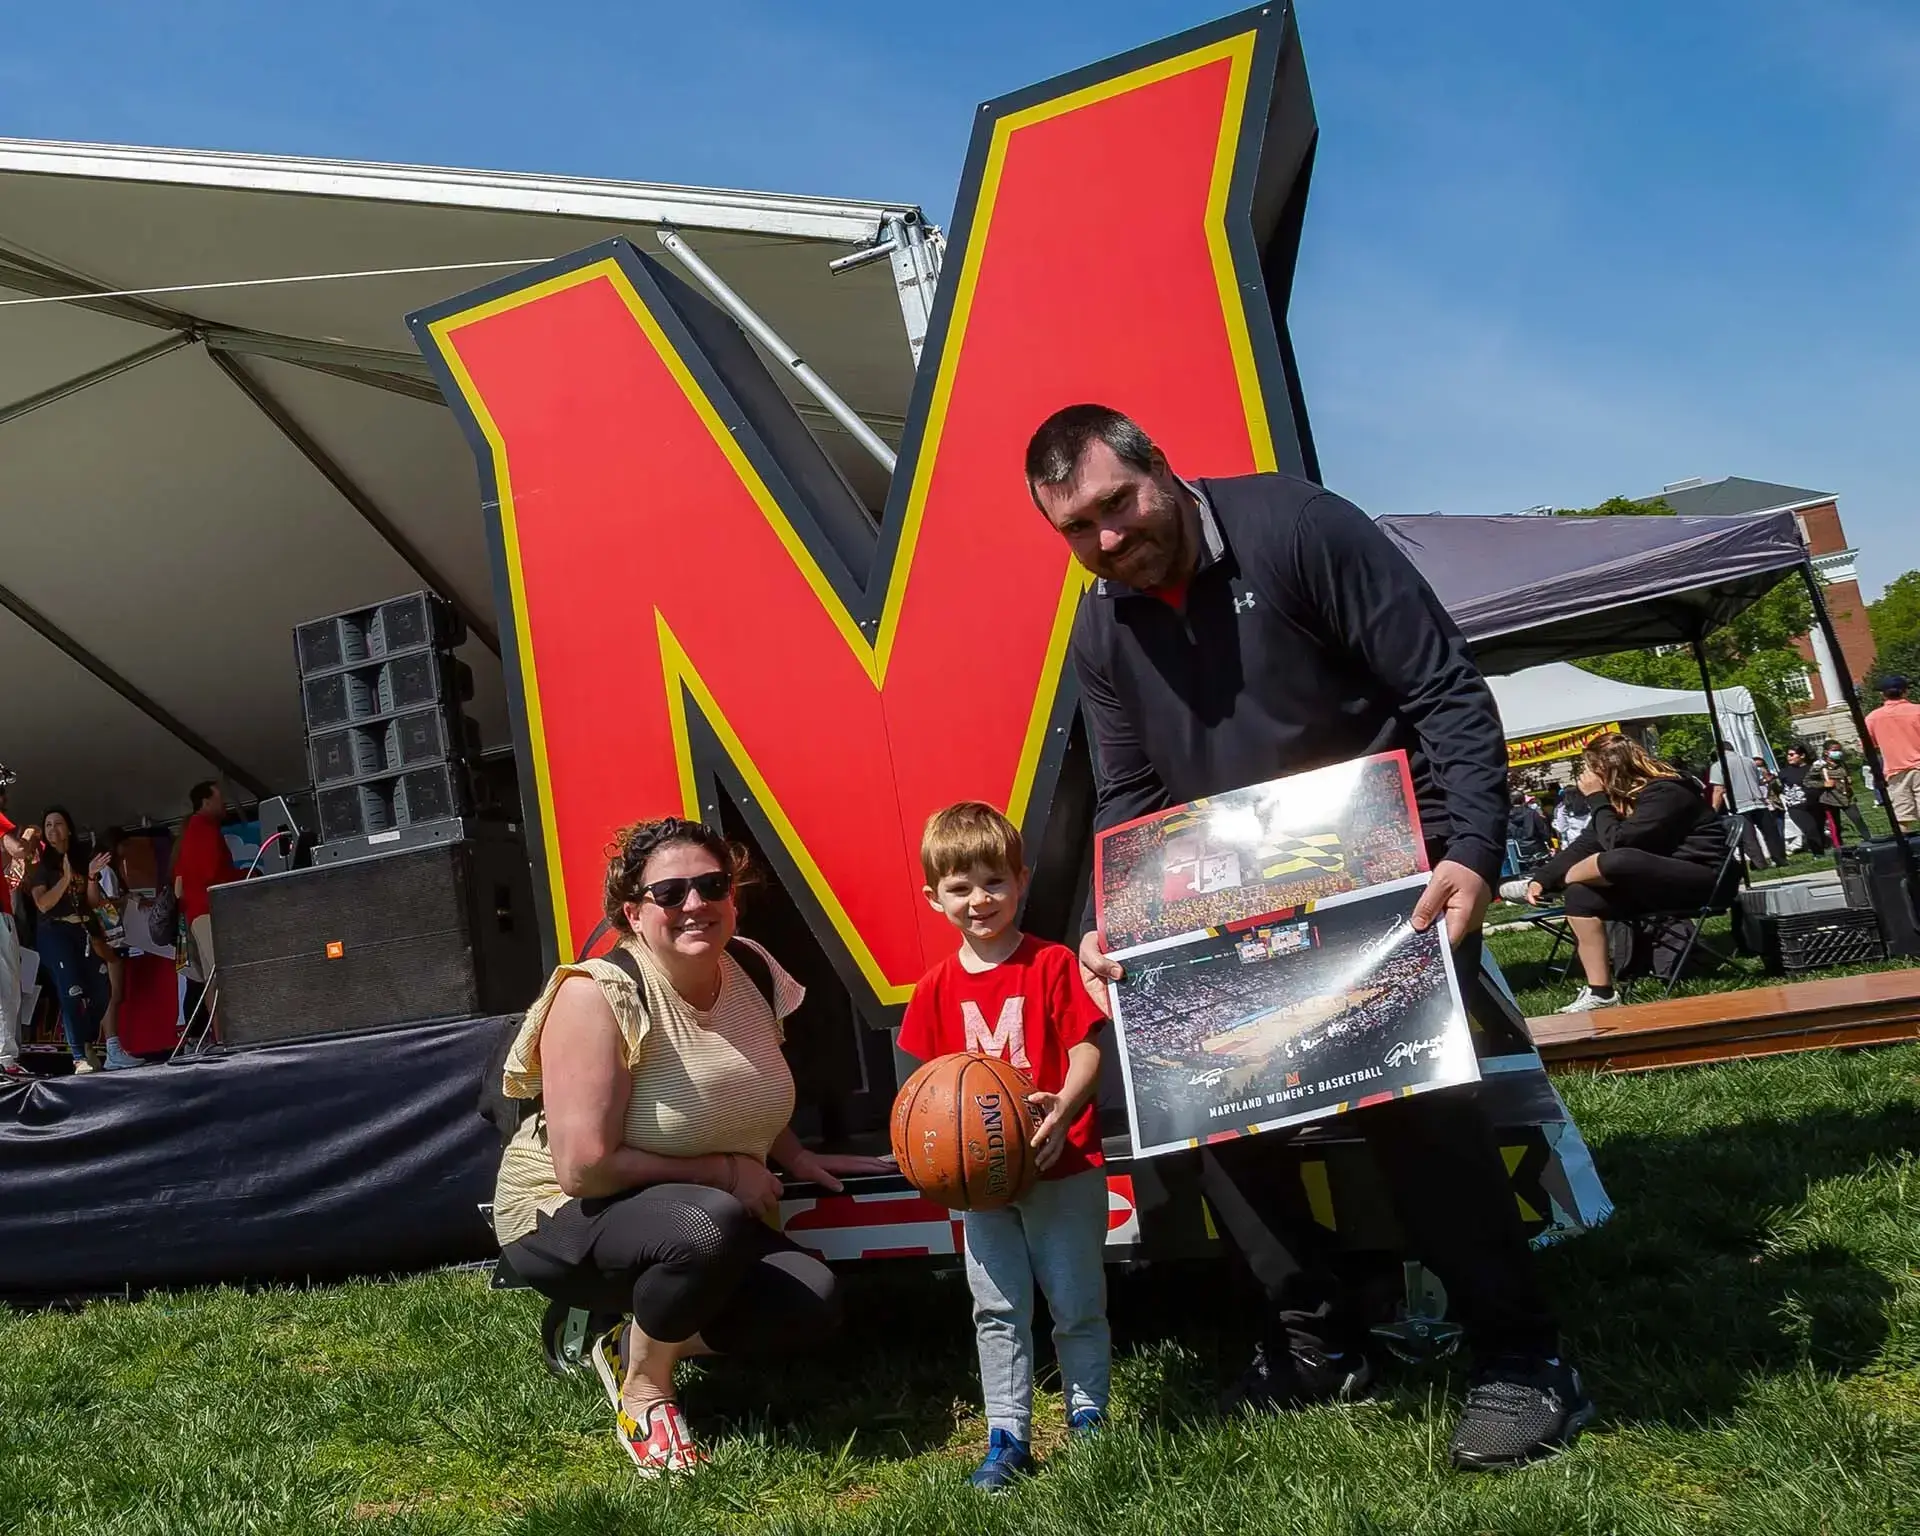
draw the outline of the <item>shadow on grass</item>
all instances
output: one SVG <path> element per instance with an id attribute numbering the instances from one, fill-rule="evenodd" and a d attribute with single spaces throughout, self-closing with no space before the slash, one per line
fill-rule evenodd
<path id="1" fill-rule="evenodd" d="M 1874 1161 L 1920 1146 L 1920 1108 L 1892 1104 L 1861 1114 L 1831 1108 L 1792 1118 L 1761 1118 L 1678 1137 L 1621 1136 L 1595 1150 L 1595 1161 L 1618 1209 L 1609 1224 L 1548 1255 L 1551 1287 L 1564 1316 L 1573 1352 L 1589 1375 L 1608 1419 L 1689 1424 L 1723 1416 L 1738 1405 L 1756 1374 L 1784 1374 L 1804 1364 L 1824 1373 L 1850 1375 L 1874 1363 L 1888 1335 L 1889 1280 L 1831 1234 L 1800 1234 L 1786 1218 L 1817 1185 L 1856 1176 Z"/>
<path id="2" fill-rule="evenodd" d="M 1856 1253 L 1817 1230 L 1798 1233 L 1782 1216 L 1805 1202 L 1810 1187 L 1850 1177 L 1900 1149 L 1920 1146 L 1920 1109 L 1894 1105 L 1860 1114 L 1831 1109 L 1795 1118 L 1761 1119 L 1687 1135 L 1614 1137 L 1594 1154 L 1618 1211 L 1608 1226 L 1541 1255 L 1545 1283 L 1565 1322 L 1569 1353 L 1582 1368 L 1608 1422 L 1692 1426 L 1724 1420 L 1750 1395 L 1756 1376 L 1784 1375 L 1804 1366 L 1829 1374 L 1854 1374 L 1874 1362 L 1887 1338 L 1891 1284 Z M 909 1456 L 944 1447 L 979 1402 L 965 1280 L 904 1266 L 845 1273 L 848 1326 L 823 1347 L 776 1361 L 715 1362 L 688 1392 L 699 1412 L 830 1455 Z M 1122 1397 L 1148 1420 L 1170 1425 L 1206 1418 L 1258 1329 L 1260 1299 L 1238 1267 L 1225 1261 L 1151 1266 L 1113 1278 L 1110 1308 Z M 1395 1412 L 1421 1413 L 1434 1387 L 1459 1397 L 1465 1361 L 1443 1368 L 1386 1372 Z M 1043 1307 L 1035 1325 L 1043 1386 L 1052 1372 Z"/>

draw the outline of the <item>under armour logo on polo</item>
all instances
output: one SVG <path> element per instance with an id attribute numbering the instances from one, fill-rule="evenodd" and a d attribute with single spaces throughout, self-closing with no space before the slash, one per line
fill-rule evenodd
<path id="1" fill-rule="evenodd" d="M 1236 613 L 1251 611 L 1256 605 L 1255 594 L 1247 593 L 1243 595 L 1234 596 L 1233 606 Z"/>

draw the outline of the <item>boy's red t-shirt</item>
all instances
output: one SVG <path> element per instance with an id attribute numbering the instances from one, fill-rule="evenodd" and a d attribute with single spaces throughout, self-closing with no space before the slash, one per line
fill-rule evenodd
<path id="1" fill-rule="evenodd" d="M 1106 1020 L 1080 980 L 1076 955 L 1065 946 L 1027 936 L 1008 959 L 982 973 L 966 971 L 957 953 L 940 962 L 919 981 L 907 1007 L 898 1042 L 902 1051 L 924 1062 L 954 1052 L 972 1051 L 1002 1059 L 1024 1071 L 1040 1091 L 1059 1092 L 1064 1085 L 1070 1047 L 1089 1038 Z M 1062 1178 L 1103 1165 L 1095 1102 L 1091 1102 L 1069 1126 L 1060 1157 L 1045 1177 Z"/>

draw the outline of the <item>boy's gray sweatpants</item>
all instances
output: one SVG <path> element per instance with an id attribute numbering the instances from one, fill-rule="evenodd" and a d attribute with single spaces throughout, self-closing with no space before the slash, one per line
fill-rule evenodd
<path id="1" fill-rule="evenodd" d="M 1107 1229 L 1107 1189 L 1104 1169 L 1092 1169 L 1062 1179 L 1041 1181 L 1028 1196 L 1010 1207 L 964 1213 L 966 1269 L 974 1301 L 974 1316 L 988 1429 L 1005 1428 L 1025 1443 L 1031 1440 L 1033 1286 L 1037 1279 L 1054 1321 L 1053 1337 L 1068 1415 L 1087 1409 L 1106 1410 L 1109 1396 L 1110 1338 L 1106 1314 L 1104 1248 Z"/>

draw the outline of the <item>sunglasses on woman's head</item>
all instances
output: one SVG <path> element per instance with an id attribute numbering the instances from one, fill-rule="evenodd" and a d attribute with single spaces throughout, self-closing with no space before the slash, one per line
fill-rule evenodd
<path id="1" fill-rule="evenodd" d="M 691 877 L 671 877 L 651 882 L 641 888 L 642 894 L 664 908 L 677 908 L 684 904 L 690 891 L 698 893 L 704 901 L 716 902 L 730 896 L 734 879 L 728 871 L 712 871 Z"/>

